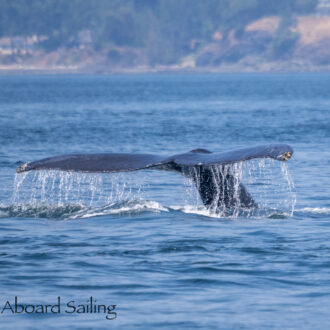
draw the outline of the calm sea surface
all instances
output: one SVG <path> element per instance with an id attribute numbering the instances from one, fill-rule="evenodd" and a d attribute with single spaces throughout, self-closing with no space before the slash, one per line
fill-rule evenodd
<path id="1" fill-rule="evenodd" d="M 0 76 L 0 325 L 2 329 L 51 329 L 66 328 L 93 329 L 111 328 L 134 329 L 163 328 L 170 329 L 329 329 L 330 323 L 330 75 L 315 74 L 233 75 L 157 75 L 72 76 Z M 289 143 L 296 152 L 287 164 L 274 161 L 247 161 L 239 170 L 247 187 L 260 206 L 258 211 L 215 214 L 204 209 L 193 186 L 178 174 L 153 171 L 111 174 L 86 174 L 45 171 L 16 175 L 15 170 L 21 163 L 66 153 L 125 152 L 171 155 L 199 148 L 220 151 L 267 143 Z M 53 313 L 26 313 L 13 313 L 9 305 L 15 310 L 15 295 L 20 305 L 54 305 Z M 111 313 L 88 311 L 91 296 L 93 305 L 117 305 Z M 56 305 L 60 296 L 60 312 Z"/>

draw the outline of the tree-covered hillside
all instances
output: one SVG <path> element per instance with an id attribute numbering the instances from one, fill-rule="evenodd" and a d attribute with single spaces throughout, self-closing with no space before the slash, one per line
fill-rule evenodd
<path id="1" fill-rule="evenodd" d="M 238 39 L 247 24 L 261 17 L 275 15 L 281 17 L 281 22 L 274 41 L 272 41 L 275 55 L 280 55 L 283 47 L 295 41 L 296 35 L 288 33 L 288 29 L 294 22 L 294 15 L 313 12 L 318 0 L 163 0 L 0 0 L 0 38 L 6 37 L 29 36 L 36 35 L 41 37 L 39 47 L 48 52 L 63 48 L 75 48 L 83 35 L 85 40 L 94 51 L 102 51 L 116 47 L 127 47 L 142 50 L 150 64 L 167 64 L 176 63 L 184 56 L 211 41 L 217 31 L 224 42 L 233 32 Z"/>

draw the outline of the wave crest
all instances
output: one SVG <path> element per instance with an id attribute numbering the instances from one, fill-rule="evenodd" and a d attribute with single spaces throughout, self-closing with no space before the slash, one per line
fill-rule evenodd
<path id="1" fill-rule="evenodd" d="M 139 199 L 140 200 L 130 200 L 116 203 L 112 203 L 101 207 L 92 207 L 81 204 L 74 204 L 52 205 L 42 204 L 38 205 L 28 204 L 20 204 L 5 206 L 0 206 L 0 218 L 33 218 L 66 219 L 89 218 L 107 215 L 116 215 L 137 213 L 146 212 L 167 212 L 170 210 L 157 202 Z"/>

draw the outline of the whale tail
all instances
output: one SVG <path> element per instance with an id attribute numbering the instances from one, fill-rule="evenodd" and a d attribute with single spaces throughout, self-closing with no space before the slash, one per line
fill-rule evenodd
<path id="1" fill-rule="evenodd" d="M 204 149 L 195 149 L 187 153 L 166 157 L 158 155 L 144 154 L 111 153 L 93 154 L 74 154 L 52 157 L 24 164 L 17 168 L 17 173 L 35 170 L 50 170 L 48 169 L 67 171 L 90 172 L 106 172 L 110 173 L 115 172 L 132 171 L 144 169 L 152 169 L 172 171 L 178 172 L 192 179 L 198 190 L 204 205 L 208 208 L 218 209 L 227 208 L 231 208 L 238 205 L 247 208 L 255 207 L 257 205 L 247 190 L 234 173 L 232 164 L 256 158 L 270 158 L 282 161 L 286 161 L 292 157 L 293 150 L 290 146 L 283 144 L 270 144 L 249 148 L 239 149 L 221 153 L 213 153 Z"/>
<path id="2" fill-rule="evenodd" d="M 215 210 L 226 209 L 237 207 L 247 208 L 256 207 L 257 205 L 239 178 L 234 167 L 230 165 L 206 166 L 199 166 L 187 167 L 182 170 L 183 174 L 194 182 L 203 203 L 207 208 Z"/>

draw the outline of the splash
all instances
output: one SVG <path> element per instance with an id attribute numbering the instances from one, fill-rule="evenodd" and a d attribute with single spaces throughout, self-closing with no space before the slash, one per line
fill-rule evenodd
<path id="1" fill-rule="evenodd" d="M 70 219 L 83 218 L 90 218 L 99 216 L 110 215 L 119 215 L 134 214 L 138 213 L 139 214 L 143 212 L 152 212 L 156 213 L 163 212 L 167 212 L 170 210 L 163 206 L 158 202 L 140 199 L 135 200 L 129 200 L 112 204 L 97 208 L 90 208 L 87 210 L 83 210 L 76 212 L 69 217 Z"/>
<path id="2" fill-rule="evenodd" d="M 5 206 L 7 205 L 0 205 L 0 218 L 15 217 L 57 219 L 62 220 L 75 219 L 90 218 L 108 215 L 119 216 L 123 215 L 140 214 L 144 212 L 152 212 L 156 213 L 169 211 L 169 209 L 163 206 L 158 202 L 141 199 L 134 199 L 132 200 L 127 200 L 98 207 L 91 207 L 81 204 L 69 204 L 61 206 L 59 205 L 52 205 L 42 204 L 38 205 L 26 204 L 20 204 Z"/>
<path id="3" fill-rule="evenodd" d="M 275 215 L 289 217 L 293 215 L 296 202 L 295 188 L 286 163 L 277 161 L 270 159 L 256 159 L 228 165 L 214 166 L 209 167 L 212 183 L 215 188 L 215 196 L 208 209 L 200 208 L 200 198 L 198 193 L 201 183 L 201 174 L 198 168 L 192 168 L 190 173 L 186 173 L 186 182 L 187 200 L 185 208 L 181 210 L 188 213 L 195 212 L 214 217 L 231 217 L 236 218 L 240 216 L 251 217 L 251 216 L 262 217 Z M 241 201 L 242 197 L 251 195 L 256 204 L 254 207 L 246 207 Z M 226 205 L 230 202 L 231 206 L 229 209 Z M 230 200 L 228 203 L 228 195 L 230 195 Z"/>
<path id="4" fill-rule="evenodd" d="M 278 161 L 271 159 L 262 159 L 258 160 L 254 160 L 244 163 L 243 174 L 243 182 L 245 182 L 247 188 L 256 201 L 259 207 L 253 212 L 259 214 L 263 214 L 268 211 L 273 213 L 278 211 L 285 216 L 291 217 L 293 215 L 296 202 L 296 197 L 294 184 L 289 172 L 287 163 Z"/>
<path id="5" fill-rule="evenodd" d="M 35 171 L 15 175 L 13 194 L 11 200 L 12 205 L 22 204 L 37 205 L 54 205 L 63 206 L 69 204 L 75 204 L 96 207 L 116 203 L 120 201 L 133 199 L 138 196 L 141 197 L 142 184 L 138 175 L 134 175 L 126 176 L 121 173 L 109 174 L 83 173 L 55 171 Z"/>
<path id="6" fill-rule="evenodd" d="M 111 174 L 66 172 L 60 171 L 35 171 L 33 172 L 27 172 L 15 175 L 13 193 L 9 205 L 0 205 L 0 217 L 8 216 L 11 217 L 31 217 L 61 219 L 71 219 L 89 217 L 110 214 L 117 214 L 149 210 L 164 210 L 158 205 L 153 206 L 147 201 L 143 201 L 143 177 L 137 174 L 131 173 L 127 175 L 120 173 Z"/>
<path id="7" fill-rule="evenodd" d="M 185 195 L 184 206 L 166 208 L 156 201 L 145 200 L 144 196 L 146 191 L 153 192 L 152 188 L 145 184 L 145 178 L 140 172 L 120 173 L 85 173 L 54 171 L 39 171 L 16 174 L 10 206 L 5 208 L 0 208 L 0 211 L 13 216 L 24 216 L 58 218 L 81 218 L 110 214 L 133 213 L 148 211 L 155 212 L 169 211 L 169 209 L 211 217 L 274 217 L 281 216 L 288 217 L 293 215 L 296 199 L 294 186 L 286 163 L 267 159 L 259 159 L 227 165 L 209 167 L 212 182 L 216 190 L 216 196 L 208 208 L 204 207 L 198 191 L 200 185 L 198 168 L 191 168 L 191 174 L 185 173 Z M 256 207 L 245 207 L 241 202 L 242 191 L 245 187 L 256 203 Z M 226 192 L 230 191 L 232 207 L 226 207 Z M 230 185 L 226 178 L 230 178 Z"/>
<path id="8" fill-rule="evenodd" d="M 77 213 L 81 213 L 86 212 L 88 208 L 86 206 L 78 204 L 72 204 L 62 205 L 39 204 L 41 205 L 23 204 L 0 205 L 0 218 L 5 218 L 9 217 L 22 218 L 20 217 L 29 218 L 37 218 L 60 219 L 66 219 Z"/>

